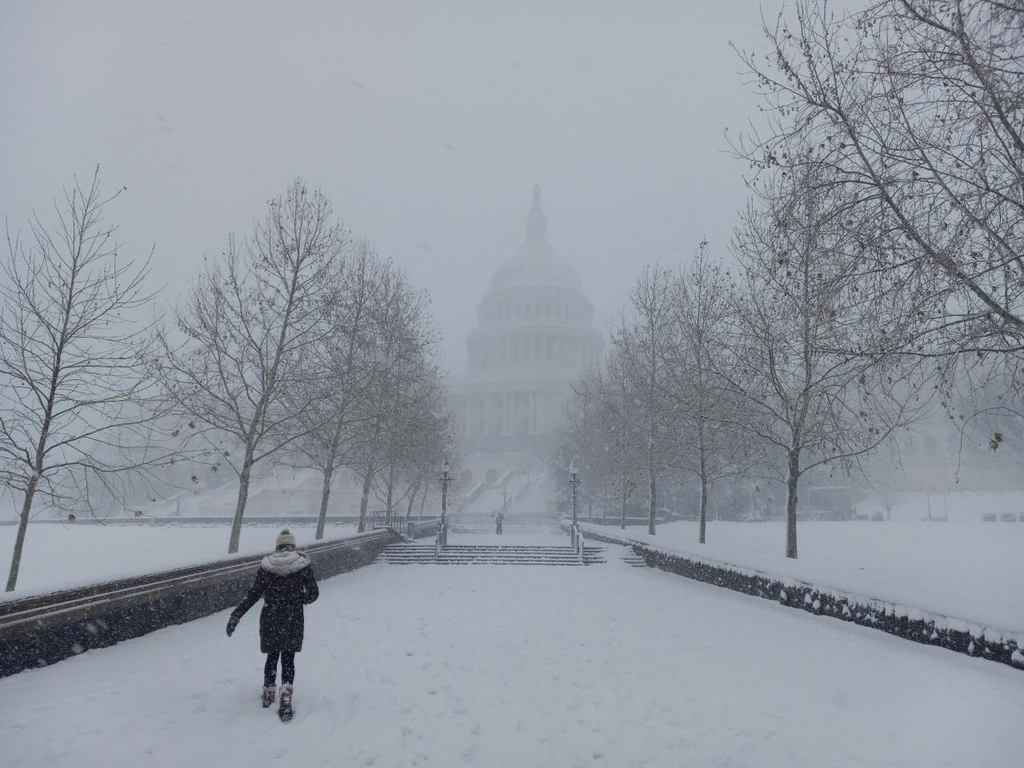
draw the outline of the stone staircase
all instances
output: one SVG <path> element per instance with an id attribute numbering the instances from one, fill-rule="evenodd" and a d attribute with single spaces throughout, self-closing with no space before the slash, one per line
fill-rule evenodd
<path id="1" fill-rule="evenodd" d="M 504 518 L 503 525 L 505 533 L 535 533 L 543 531 L 559 532 L 559 519 L 546 516 L 531 516 L 518 514 L 514 515 L 510 514 Z M 464 534 L 484 534 L 493 535 L 495 531 L 495 521 L 491 515 L 470 516 L 466 515 L 459 515 L 450 517 L 449 531 L 453 533 Z"/>
<path id="2" fill-rule="evenodd" d="M 621 556 L 621 560 L 633 567 L 641 568 L 645 568 L 649 567 L 645 559 L 639 555 L 638 555 L 630 548 L 625 548 Z"/>
<path id="3" fill-rule="evenodd" d="M 439 559 L 435 559 L 435 548 L 433 544 L 400 543 L 387 546 L 377 557 L 376 561 L 390 564 L 495 565 L 530 565 L 575 566 L 581 565 L 575 550 L 570 546 L 486 545 L 450 545 L 444 548 Z M 604 547 L 585 546 L 582 566 L 604 563 Z"/>

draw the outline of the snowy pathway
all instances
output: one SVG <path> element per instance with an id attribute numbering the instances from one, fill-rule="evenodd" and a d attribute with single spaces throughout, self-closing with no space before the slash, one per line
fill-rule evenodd
<path id="1" fill-rule="evenodd" d="M 0 743 L 4 768 L 112 766 L 388 766 L 570 767 L 687 766 L 898 766 L 1019 767 L 1024 748 L 1024 676 L 1021 672 L 807 614 L 652 570 L 632 568 L 614 561 L 588 568 L 372 566 L 324 582 L 320 601 L 307 609 L 306 648 L 297 660 L 296 719 L 285 726 L 258 704 L 262 657 L 258 655 L 257 608 L 245 617 L 232 640 L 223 633 L 228 612 L 0 681 Z"/>

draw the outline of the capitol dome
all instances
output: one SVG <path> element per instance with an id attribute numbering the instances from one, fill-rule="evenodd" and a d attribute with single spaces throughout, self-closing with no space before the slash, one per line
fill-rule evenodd
<path id="1" fill-rule="evenodd" d="M 457 407 L 464 447 L 475 444 L 491 447 L 550 449 L 571 391 L 571 382 L 602 359 L 604 339 L 593 326 L 594 308 L 582 290 L 580 277 L 573 265 L 553 249 L 547 240 L 547 220 L 540 207 L 540 188 L 534 185 L 532 208 L 527 216 L 525 237 L 518 249 L 498 266 L 488 291 L 478 306 L 478 325 L 467 337 L 468 369 L 465 376 L 454 377 L 448 382 Z"/>
<path id="2" fill-rule="evenodd" d="M 491 284 L 491 291 L 518 286 L 558 286 L 577 291 L 581 290 L 579 275 L 570 262 L 556 253 L 547 241 L 547 219 L 540 208 L 540 188 L 535 184 L 533 192 L 533 206 L 526 219 L 526 236 L 518 250 L 498 267 Z"/>

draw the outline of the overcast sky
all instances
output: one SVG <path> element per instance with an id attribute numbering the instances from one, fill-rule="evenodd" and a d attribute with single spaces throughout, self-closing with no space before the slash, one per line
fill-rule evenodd
<path id="1" fill-rule="evenodd" d="M 128 253 L 143 255 L 155 244 L 154 284 L 166 284 L 165 303 L 184 290 L 203 256 L 221 254 L 229 231 L 243 232 L 295 175 L 327 192 L 349 228 L 407 267 L 414 281 L 430 292 L 451 372 L 465 369 L 465 339 L 496 266 L 519 246 L 535 180 L 541 184 L 552 246 L 575 264 L 604 331 L 625 300 L 629 285 L 645 262 L 685 262 L 705 234 L 722 254 L 743 200 L 745 165 L 727 154 L 724 130 L 742 130 L 756 114 L 757 102 L 731 44 L 760 47 L 760 12 L 773 17 L 780 3 L 747 0 L 580 2 L 397 1 L 339 2 L 7 2 L 0 7 L 0 213 L 22 228 L 33 207 L 47 214 L 51 198 L 76 174 L 87 177 L 98 163 L 106 189 L 128 188 L 110 211 Z"/>

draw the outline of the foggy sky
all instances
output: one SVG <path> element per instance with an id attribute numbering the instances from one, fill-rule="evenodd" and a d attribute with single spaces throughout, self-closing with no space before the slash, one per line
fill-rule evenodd
<path id="1" fill-rule="evenodd" d="M 242 234 L 296 175 L 328 193 L 349 228 L 407 267 L 415 283 L 430 291 L 448 366 L 455 374 L 465 369 L 465 339 L 496 266 L 519 246 L 535 180 L 541 184 L 551 243 L 577 266 L 603 332 L 626 300 L 627 288 L 645 262 L 685 262 L 704 235 L 722 255 L 744 198 L 745 163 L 728 156 L 724 132 L 741 130 L 756 116 L 757 100 L 730 45 L 761 47 L 761 9 L 751 1 L 689 2 L 317 2 L 147 3 L 143 2 L 3 3 L 0 15 L 0 213 L 23 230 L 33 207 L 48 216 L 51 198 L 76 174 L 86 178 L 99 163 L 105 189 L 128 188 L 108 212 L 128 253 L 143 256 L 156 245 L 153 286 L 166 284 L 162 304 L 184 291 L 205 255 L 220 255 L 230 230 Z M 764 14 L 773 18 L 779 3 L 764 3 Z"/>

